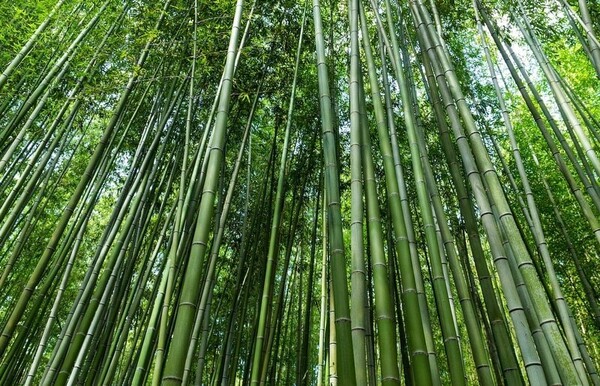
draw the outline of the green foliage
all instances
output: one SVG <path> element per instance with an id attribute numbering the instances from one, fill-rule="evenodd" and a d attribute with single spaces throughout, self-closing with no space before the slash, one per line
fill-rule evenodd
<path id="1" fill-rule="evenodd" d="M 0 87 L 0 328 L 0 384 L 26 383 L 30 366 L 34 366 L 30 384 L 60 384 L 72 380 L 89 384 L 158 384 L 169 355 L 182 300 L 195 316 L 201 296 L 190 297 L 182 288 L 211 294 L 185 370 L 190 383 L 213 384 L 249 382 L 253 360 L 257 361 L 264 384 L 318 385 L 323 365 L 333 374 L 341 367 L 330 366 L 332 331 L 324 328 L 324 345 L 319 345 L 320 322 L 328 326 L 329 288 L 338 291 L 353 273 L 350 264 L 338 265 L 336 283 L 332 284 L 332 256 L 352 256 L 351 123 L 348 2 L 321 2 L 332 112 L 331 141 L 323 144 L 321 98 L 311 1 L 245 2 L 239 32 L 245 35 L 231 86 L 222 150 L 214 141 L 216 109 L 234 12 L 233 1 L 172 0 L 165 9 L 165 2 L 134 0 L 110 2 L 98 21 L 53 74 L 52 69 L 104 2 L 67 0 Z M 438 14 L 444 47 L 432 56 L 443 73 L 427 80 L 424 37 L 415 26 L 415 2 L 391 1 L 392 23 L 402 50 L 397 64 L 378 35 L 377 13 L 388 35 L 384 1 L 363 1 L 369 37 L 360 36 L 373 49 L 374 83 L 369 82 L 364 48 L 359 57 L 366 94 L 382 86 L 385 66 L 398 142 L 397 154 L 382 153 L 380 145 L 389 139 L 375 110 L 377 95 L 366 98 L 365 129 L 371 139 L 375 196 L 368 197 L 382 211 L 378 219 L 365 212 L 359 235 L 363 237 L 368 309 L 359 311 L 367 321 L 365 347 L 368 376 L 381 377 L 381 342 L 398 340 L 399 384 L 420 384 L 411 374 L 418 359 L 410 349 L 412 311 L 421 317 L 435 379 L 445 385 L 462 370 L 469 385 L 481 382 L 470 336 L 480 335 L 497 385 L 506 369 L 496 354 L 515 356 L 524 382 L 533 381 L 525 367 L 524 347 L 514 320 L 513 300 L 500 273 L 494 241 L 518 252 L 517 234 L 535 267 L 540 287 L 519 289 L 544 296 L 518 312 L 535 314 L 541 301 L 555 306 L 548 269 L 528 223 L 531 213 L 483 52 L 471 0 L 443 0 L 424 3 L 435 24 L 432 3 Z M 551 133 L 567 166 L 562 172 L 492 40 L 487 38 L 505 99 L 558 282 L 592 360 L 596 361 L 600 343 L 600 314 L 595 315 L 594 302 L 600 301 L 599 241 L 581 207 L 587 204 L 597 220 L 600 210 L 590 192 L 600 193 L 597 171 L 581 162 L 600 149 L 600 80 L 563 10 L 551 0 L 531 3 L 485 1 L 486 12 L 498 23 L 502 39 L 515 50 L 575 157 L 575 165 Z M 4 71 L 56 5 L 57 0 L 5 1 L 0 4 L 0 71 Z M 570 136 L 556 96 L 516 22 L 527 19 L 556 73 L 592 147 L 583 158 L 575 152 L 577 136 Z M 263 291 L 285 126 L 290 126 L 289 156 L 284 165 L 279 240 L 268 294 Z M 446 245 L 456 249 L 478 324 L 475 332 L 465 316 L 455 273 L 448 268 Z M 475 160 L 480 186 L 465 172 L 467 152 L 460 153 L 459 136 L 450 134 L 450 146 L 440 138 L 440 127 L 468 129 L 471 115 L 477 132 L 466 133 L 468 152 Z M 217 254 L 214 282 L 208 279 L 210 252 L 235 168 L 240 167 Z M 452 310 L 450 324 L 456 327 L 461 370 L 452 367 L 453 354 L 443 340 L 441 310 L 445 301 Z M 500 305 L 499 320 L 492 315 L 477 259 L 477 236 L 481 239 L 482 263 L 491 273 L 493 300 Z M 381 287 L 388 291 L 395 331 L 383 331 L 373 307 L 383 298 Z M 287 117 L 304 6 L 307 16 L 291 122 Z M 435 186 L 452 238 L 444 241 L 437 215 L 424 216 Z M 429 181 L 417 186 L 425 160 L 415 163 L 414 130 L 423 135 L 422 152 L 434 170 Z M 484 197 L 496 211 L 504 197 L 523 234 L 504 226 L 506 217 L 484 211 Z M 406 110 L 395 65 L 414 83 L 414 107 Z M 253 355 L 262 298 L 266 296 L 264 351 Z M 432 101 L 452 73 L 456 80 L 438 118 Z M 415 276 L 420 304 L 409 310 L 404 292 L 408 273 Z M 501 348 L 492 324 L 505 324 L 512 344 Z M 205 166 L 221 149 L 223 157 L 209 186 Z M 322 213 L 339 204 L 340 233 L 331 233 L 332 215 Z M 453 123 L 451 109 L 461 104 L 457 88 L 461 89 L 467 109 Z M 587 2 L 595 30 L 600 31 L 598 2 Z M 414 228 L 415 240 L 407 240 L 396 228 L 402 223 Z M 339 170 L 324 188 L 323 170 L 335 163 Z M 248 123 L 251 137 L 238 164 L 238 153 Z M 440 299 L 436 281 L 444 280 L 450 300 Z M 494 226 L 506 240 L 495 240 L 485 216 L 492 216 Z M 392 209 L 406 193 L 404 218 Z M 382 256 L 372 260 L 370 243 L 380 243 Z M 200 206 L 215 192 L 211 215 Z M 207 236 L 207 240 L 194 239 L 197 221 Z M 466 220 L 465 204 L 479 218 L 472 224 Z M 434 246 L 440 249 L 443 278 L 432 251 Z M 410 241 L 410 252 L 397 254 L 397 245 Z M 307 374 L 299 375 L 303 354 L 308 357 Z M 396 166 L 402 166 L 404 180 L 395 185 Z M 498 172 L 501 187 L 496 191 L 489 176 Z M 332 202 L 331 189 L 339 183 L 339 202 Z M 379 237 L 370 236 L 375 221 L 382 225 Z M 190 253 L 200 245 L 208 251 L 201 256 Z M 412 271 L 398 269 L 412 257 Z M 198 280 L 186 283 L 189 266 Z M 446 48 L 451 71 L 440 58 Z M 574 175 L 574 186 L 566 182 L 565 173 Z M 468 192 L 463 198 L 456 174 Z M 557 307 L 549 314 L 561 323 Z M 491 170 L 482 171 L 486 159 L 491 160 Z M 379 58 L 380 44 L 388 56 Z M 450 160 L 449 149 L 460 156 Z M 301 337 L 308 331 L 307 348 Z M 482 148 L 475 140 L 481 132 Z"/>

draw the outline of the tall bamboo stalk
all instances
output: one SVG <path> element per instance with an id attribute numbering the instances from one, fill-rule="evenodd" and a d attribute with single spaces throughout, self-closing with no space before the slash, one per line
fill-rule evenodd
<path id="1" fill-rule="evenodd" d="M 339 360 L 338 375 L 341 384 L 351 386 L 356 384 L 354 358 L 351 335 L 351 329 L 346 272 L 346 266 L 342 230 L 340 201 L 338 156 L 336 147 L 336 131 L 333 125 L 333 114 L 329 86 L 329 77 L 327 69 L 325 54 L 325 46 L 321 16 L 321 9 L 319 0 L 313 0 L 313 19 L 316 45 L 319 92 L 322 132 L 322 148 L 325 165 L 325 195 L 327 202 L 329 225 L 329 251 L 331 267 L 333 300 L 335 307 L 335 329 L 338 346 L 337 352 Z"/>

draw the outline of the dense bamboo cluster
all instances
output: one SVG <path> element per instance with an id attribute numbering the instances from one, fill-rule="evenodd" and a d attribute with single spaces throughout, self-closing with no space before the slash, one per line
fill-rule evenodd
<path id="1" fill-rule="evenodd" d="M 243 1 L 164 0 L 160 1 L 104 1 L 44 0 L 0 5 L 0 19 L 8 25 L 0 35 L 0 354 L 0 384 L 51 385 L 95 384 L 210 385 L 600 385 L 597 363 L 600 353 L 600 216 L 600 41 L 600 9 L 596 2 L 456 0 Z"/>

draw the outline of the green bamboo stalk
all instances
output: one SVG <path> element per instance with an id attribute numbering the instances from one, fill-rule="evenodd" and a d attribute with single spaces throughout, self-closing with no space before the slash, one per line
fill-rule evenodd
<path id="1" fill-rule="evenodd" d="M 215 282 L 215 270 L 220 248 L 224 233 L 226 222 L 240 169 L 244 149 L 250 134 L 250 131 L 260 94 L 260 85 L 259 85 L 247 122 L 236 161 L 230 179 L 222 210 L 217 225 L 217 230 L 211 246 L 210 259 L 206 276 L 201 295 L 191 340 L 187 356 L 182 383 L 186 385 L 191 369 L 191 363 L 196 345 L 199 329 L 204 319 L 208 319 L 209 315 L 207 307 L 209 306 L 209 296 L 213 293 Z M 202 366 L 199 365 L 196 372 L 201 373 Z"/>
<path id="2" fill-rule="evenodd" d="M 322 226 L 321 228 L 322 238 L 322 249 L 321 272 L 320 312 L 319 325 L 318 356 L 316 383 L 319 386 L 323 386 L 323 378 L 328 385 L 328 379 L 325 375 L 326 359 L 325 349 L 326 341 L 327 305 L 327 281 L 328 272 L 327 268 L 328 248 L 328 238 L 327 240 L 328 231 L 327 227 L 328 223 L 326 204 L 327 203 L 325 195 L 323 195 Z"/>
<path id="3" fill-rule="evenodd" d="M 352 265 L 351 284 L 351 317 L 353 348 L 356 376 L 356 384 L 363 385 L 367 384 L 366 361 L 365 324 L 366 276 L 364 258 L 363 229 L 363 197 L 361 163 L 361 132 L 363 131 L 359 108 L 361 93 L 359 82 L 361 76 L 358 28 L 359 20 L 359 0 L 349 0 L 350 47 L 350 64 L 349 87 L 350 109 L 350 135 L 351 199 L 351 261 Z"/>
<path id="4" fill-rule="evenodd" d="M 226 136 L 226 128 L 229 109 L 235 56 L 238 48 L 238 37 L 243 5 L 243 0 L 238 0 L 228 49 L 223 81 L 223 86 L 220 96 L 219 106 L 211 145 L 211 149 L 205 181 L 202 194 L 194 238 L 188 264 L 184 276 L 174 330 L 163 374 L 163 385 L 179 385 L 182 380 L 183 369 L 187 352 L 187 344 L 193 328 L 193 321 L 197 299 L 200 268 L 206 249 L 210 228 L 209 224 L 212 220 L 214 208 L 215 189 L 218 183 L 220 171 L 224 156 L 223 149 Z"/>
<path id="5" fill-rule="evenodd" d="M 336 131 L 333 125 L 333 115 L 330 91 L 329 77 L 325 60 L 325 47 L 321 17 L 320 0 L 313 0 L 313 18 L 317 57 L 317 65 L 322 132 L 322 150 L 324 155 L 325 169 L 324 178 L 329 222 L 329 251 L 331 267 L 333 302 L 335 306 L 335 329 L 337 340 L 339 346 L 337 352 L 339 358 L 338 367 L 339 382 L 343 385 L 352 386 L 356 384 L 354 358 L 351 335 L 351 329 L 346 272 L 346 264 L 344 244 L 342 230 L 339 179 L 338 153 L 336 147 Z"/>

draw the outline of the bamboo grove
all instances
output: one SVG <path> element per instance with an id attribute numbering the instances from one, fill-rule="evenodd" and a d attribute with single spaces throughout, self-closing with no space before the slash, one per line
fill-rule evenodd
<path id="1" fill-rule="evenodd" d="M 0 295 L 0 384 L 49 385 L 443 385 L 599 385 L 600 325 L 600 4 L 593 0 L 406 0 L 205 1 L 201 0 L 48 0 L 0 3 Z"/>

